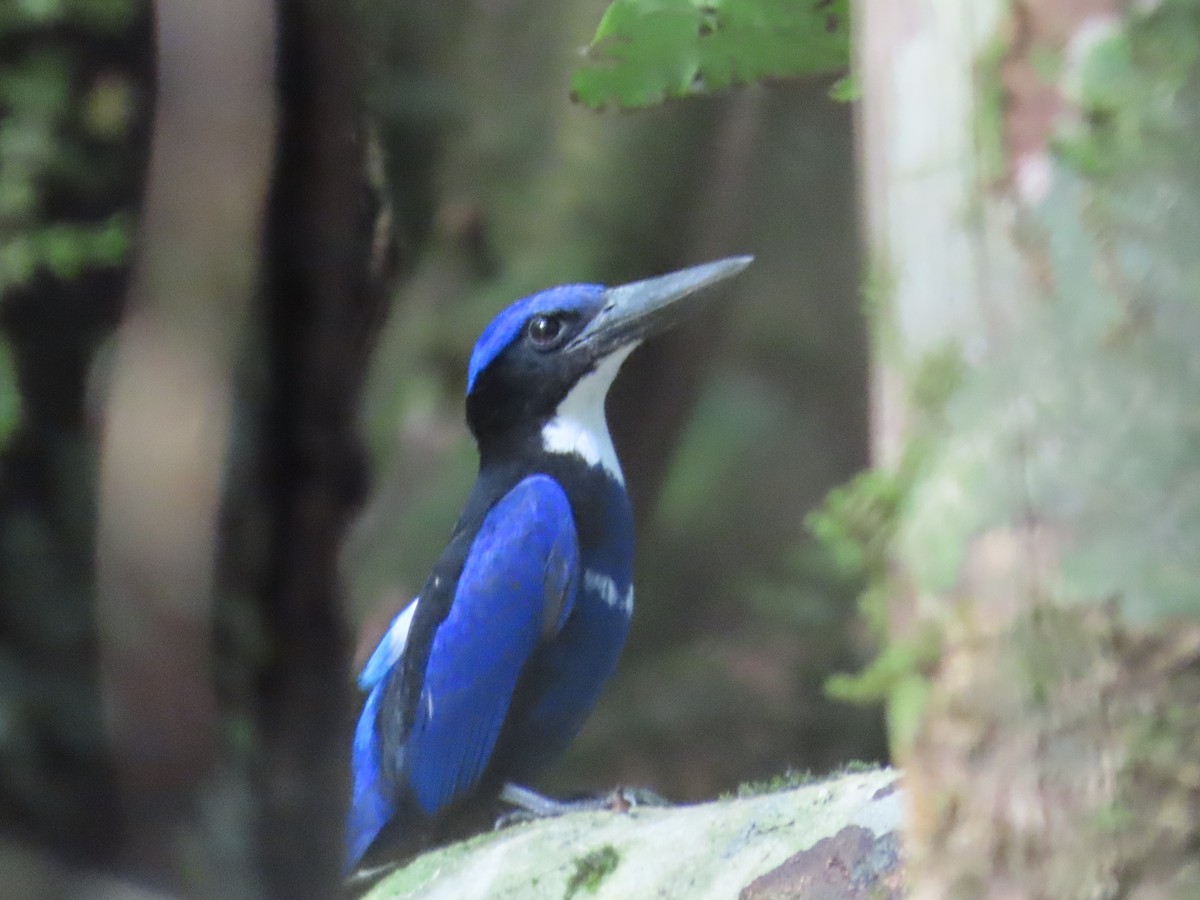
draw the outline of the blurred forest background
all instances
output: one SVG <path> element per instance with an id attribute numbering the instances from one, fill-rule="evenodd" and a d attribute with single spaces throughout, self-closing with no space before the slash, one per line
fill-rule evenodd
<path id="1" fill-rule="evenodd" d="M 167 1 L 152 10 L 140 0 L 21 0 L 0 12 L 0 821 L 0 874 L 50 878 L 48 858 L 161 872 L 180 851 L 172 823 L 185 808 L 231 836 L 255 820 L 240 792 L 257 783 L 284 808 L 317 759 L 336 783 L 345 761 L 352 644 L 358 658 L 425 578 L 474 476 L 475 455 L 461 415 L 466 363 L 477 332 L 505 302 L 548 285 L 572 281 L 619 283 L 733 253 L 755 253 L 757 262 L 701 320 L 634 357 L 610 398 L 610 417 L 638 514 L 637 614 L 618 676 L 571 753 L 544 784 L 553 792 L 647 784 L 675 801 L 698 800 L 789 769 L 821 770 L 886 755 L 880 711 L 832 701 L 822 688 L 829 673 L 857 669 L 872 651 L 854 604 L 859 585 L 805 529 L 805 515 L 867 462 L 866 358 L 850 105 L 829 99 L 830 80 L 781 81 L 632 112 L 594 111 L 570 98 L 571 74 L 605 7 L 603 0 L 279 5 L 281 37 L 272 58 L 269 3 Z M 247 849 L 184 849 L 185 857 L 239 861 Z M 305 841 L 277 853 L 304 859 Z"/>

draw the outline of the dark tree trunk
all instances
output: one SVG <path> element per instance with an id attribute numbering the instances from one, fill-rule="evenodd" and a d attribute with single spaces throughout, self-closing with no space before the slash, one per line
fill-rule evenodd
<path id="1" fill-rule="evenodd" d="M 273 651 L 261 677 L 258 709 L 264 737 L 260 802 L 265 891 L 269 896 L 332 897 L 340 880 L 352 703 L 347 634 L 342 615 L 338 563 L 343 531 L 365 493 L 366 473 L 357 414 L 369 349 L 385 309 L 383 270 L 390 260 L 376 251 L 387 243 L 377 192 L 368 179 L 368 136 L 361 101 L 363 94 L 359 24 L 346 4 L 311 0 L 281 6 L 280 87 L 282 126 L 270 208 L 264 342 L 270 369 L 267 415 L 260 470 L 273 525 L 264 611 Z"/>
<path id="2" fill-rule="evenodd" d="M 356 414 L 371 339 L 383 315 L 388 238 L 368 170 L 358 23 L 342 5 L 323 2 L 181 5 L 165 0 L 159 7 L 160 91 L 152 172 L 133 293 L 121 332 L 106 423 L 98 543 L 102 670 L 109 729 L 120 776 L 124 829 L 123 868 L 177 890 L 227 896 L 333 897 L 340 881 L 352 696 L 337 569 L 342 532 L 364 493 L 365 474 Z"/>

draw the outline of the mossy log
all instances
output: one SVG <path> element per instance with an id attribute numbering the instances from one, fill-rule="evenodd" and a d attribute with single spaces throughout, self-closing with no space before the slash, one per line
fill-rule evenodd
<path id="1" fill-rule="evenodd" d="M 422 855 L 380 882 L 368 896 L 372 900 L 415 897 L 436 898 L 589 898 L 617 900 L 638 897 L 695 899 L 740 897 L 746 900 L 793 897 L 845 900 L 849 898 L 900 898 L 903 873 L 899 834 L 904 803 L 897 772 L 885 769 L 853 772 L 797 786 L 742 792 L 744 796 L 684 807 L 637 807 L 625 812 L 585 812 L 509 827 Z"/>

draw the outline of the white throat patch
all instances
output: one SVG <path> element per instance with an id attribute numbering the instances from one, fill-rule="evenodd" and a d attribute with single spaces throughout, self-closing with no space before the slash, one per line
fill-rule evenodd
<path id="1" fill-rule="evenodd" d="M 637 344 L 632 344 L 615 352 L 600 363 L 595 370 L 582 378 L 560 403 L 553 418 L 544 426 L 541 432 L 543 447 L 547 452 L 578 455 L 591 466 L 600 465 L 619 483 L 623 484 L 623 475 L 607 427 L 604 404 L 608 390 L 622 364 Z"/>

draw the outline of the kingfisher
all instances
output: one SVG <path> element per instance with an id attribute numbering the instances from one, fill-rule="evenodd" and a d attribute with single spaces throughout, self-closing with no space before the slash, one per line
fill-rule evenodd
<path id="1" fill-rule="evenodd" d="M 536 810 L 538 795 L 523 787 L 571 743 L 615 668 L 628 631 L 633 607 L 634 516 L 605 418 L 605 396 L 619 369 L 636 345 L 677 321 L 685 297 L 742 271 L 753 258 L 740 255 L 626 285 L 571 284 L 535 293 L 508 306 L 484 329 L 470 356 L 466 387 L 466 418 L 480 454 L 477 478 L 448 541 L 416 599 L 397 614 L 358 676 L 365 698 L 351 747 L 352 795 L 347 827 L 347 874 L 386 846 L 427 831 L 456 811 L 501 796 Z"/>

